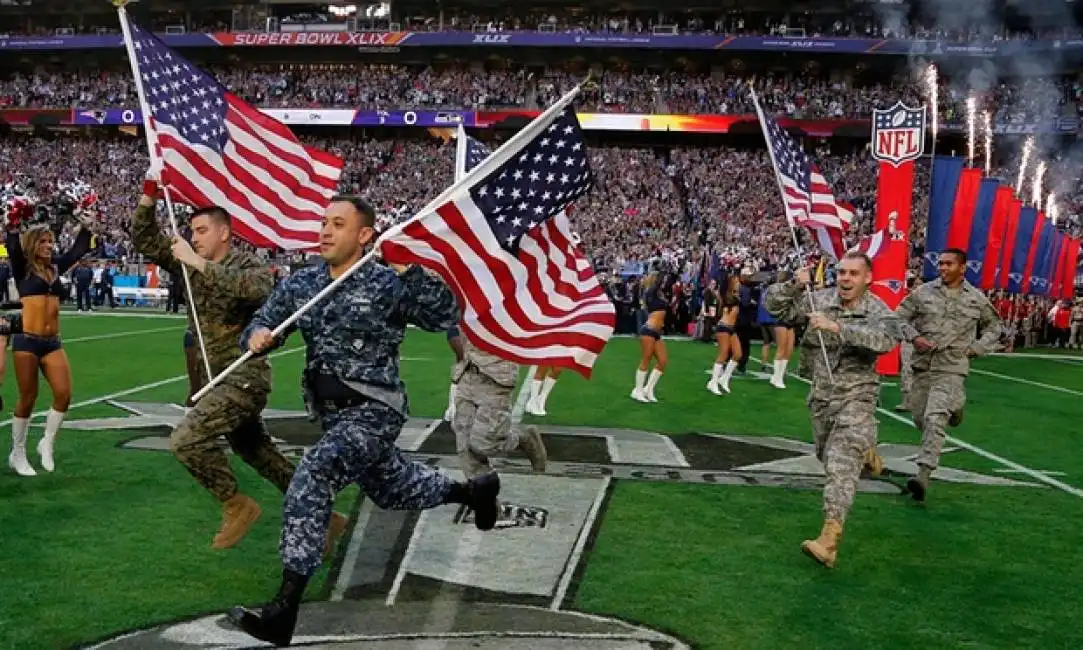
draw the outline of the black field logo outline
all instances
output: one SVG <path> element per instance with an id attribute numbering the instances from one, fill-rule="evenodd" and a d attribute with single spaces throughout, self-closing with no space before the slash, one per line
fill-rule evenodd
<path id="1" fill-rule="evenodd" d="M 596 616 L 567 608 L 575 599 L 616 480 L 636 480 L 769 486 L 821 490 L 823 477 L 802 473 L 809 465 L 808 445 L 787 439 L 713 434 L 666 436 L 645 432 L 542 425 L 551 463 L 545 474 L 534 474 L 525 458 L 515 456 L 494 462 L 503 475 L 502 519 L 496 531 L 481 534 L 470 524 L 472 513 L 450 505 L 421 513 L 384 511 L 359 497 L 329 570 L 327 595 L 304 604 L 294 645 L 325 648 L 352 647 L 368 642 L 389 650 L 412 648 L 419 642 L 442 640 L 449 650 L 468 647 L 509 650 L 562 647 L 672 649 L 693 647 L 675 635 L 611 617 Z M 106 650 L 264 647 L 226 623 L 221 610 L 119 635 L 84 647 Z M 64 427 L 83 430 L 132 430 L 133 435 L 117 445 L 126 450 L 169 451 L 168 434 L 185 409 L 175 404 L 109 402 L 131 416 L 69 421 Z M 407 455 L 457 474 L 454 436 L 447 421 L 411 419 L 397 442 Z M 322 432 L 300 412 L 269 409 L 263 413 L 270 432 L 286 455 L 297 458 Z M 885 444 L 889 468 L 882 479 L 862 479 L 861 491 L 897 494 L 902 490 L 890 465 L 902 463 L 917 450 Z M 1031 485 L 1017 481 L 974 475 L 1000 484 Z"/>

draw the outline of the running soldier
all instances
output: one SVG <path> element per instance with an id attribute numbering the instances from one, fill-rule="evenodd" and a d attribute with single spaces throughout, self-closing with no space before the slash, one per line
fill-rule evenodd
<path id="1" fill-rule="evenodd" d="M 189 409 L 171 435 L 171 450 L 178 460 L 224 507 L 224 520 L 212 543 L 212 549 L 230 549 L 244 537 L 261 514 L 261 507 L 250 497 L 238 491 L 237 481 L 226 455 L 216 441 L 224 435 L 234 451 L 263 477 L 285 493 L 295 468 L 275 447 L 260 417 L 271 389 L 271 369 L 266 359 L 260 358 L 246 363 L 217 388 Z M 178 236 L 171 240 L 160 232 L 155 215 L 157 183 L 148 179 L 133 218 L 132 232 L 135 249 L 176 278 L 182 278 L 182 264 L 188 268 L 194 304 L 188 307 L 189 330 L 193 330 L 193 311 L 200 317 L 207 357 L 212 371 L 221 371 L 238 357 L 237 340 L 245 325 L 269 294 L 273 285 L 271 273 L 255 258 L 232 249 L 230 216 L 221 208 L 213 207 L 195 211 L 191 216 L 192 244 Z M 202 360 L 196 345 L 197 371 Z"/>
<path id="2" fill-rule="evenodd" d="M 924 501 L 932 473 L 937 467 L 946 436 L 945 425 L 958 426 L 962 422 L 965 403 L 965 379 L 969 372 L 971 358 L 988 354 L 997 347 L 1002 333 L 1002 323 L 996 311 L 983 293 L 965 280 L 967 256 L 963 250 L 953 248 L 942 251 L 938 259 L 939 278 L 923 285 L 905 298 L 897 310 L 904 339 L 912 342 L 914 349 L 912 362 L 913 380 L 908 404 L 915 424 L 922 432 L 921 450 L 918 457 L 918 475 L 906 483 L 914 501 Z"/>
<path id="3" fill-rule="evenodd" d="M 811 387 L 807 400 L 814 432 L 816 455 L 824 464 L 826 480 L 823 496 L 824 525 L 818 539 L 804 541 L 801 548 L 806 554 L 829 568 L 836 566 L 837 550 L 846 516 L 852 505 L 861 471 L 875 453 L 879 425 L 875 417 L 881 380 L 875 368 L 878 356 L 891 350 L 899 341 L 897 318 L 882 301 L 866 290 L 872 279 L 871 262 L 864 253 L 848 252 L 838 264 L 837 288 L 817 291 L 812 300 L 818 311 L 813 311 L 803 288 L 811 281 L 809 269 L 801 269 L 792 282 L 776 284 L 768 289 L 767 308 L 779 320 L 795 324 L 807 320 L 808 324 L 802 342 L 802 356 L 811 367 Z M 821 334 L 829 362 L 818 348 Z"/>
<path id="4" fill-rule="evenodd" d="M 465 367 L 458 383 L 455 414 L 451 424 L 456 437 L 458 455 L 463 472 L 468 479 L 493 470 L 489 460 L 493 456 L 502 456 L 517 448 L 521 449 L 530 460 L 532 469 L 537 472 L 545 472 L 547 452 L 537 427 L 529 426 L 523 435 L 511 423 L 514 390 L 518 375 L 518 367 L 514 362 L 506 361 L 482 351 L 465 340 Z"/>
<path id="5" fill-rule="evenodd" d="M 255 638 L 278 645 L 290 645 L 305 587 L 321 563 L 320 547 L 326 531 L 335 495 L 354 482 L 380 508 L 402 510 L 429 509 L 454 502 L 473 508 L 476 528 L 489 531 L 497 524 L 500 483 L 497 473 L 486 473 L 462 483 L 423 463 L 407 461 L 395 444 L 407 417 L 408 398 L 399 374 L 399 350 L 408 322 L 432 332 L 448 332 L 460 319 L 455 297 L 441 279 L 415 266 L 398 270 L 371 262 L 344 280 L 331 298 L 314 305 L 279 339 L 271 332 L 360 259 L 374 237 L 375 212 L 367 203 L 355 197 L 334 197 L 325 213 L 319 248 L 324 262 L 297 271 L 277 286 L 241 337 L 241 347 L 262 354 L 280 345 L 295 328 L 300 330 L 307 346 L 303 385 L 306 407 L 323 428 L 323 437 L 304 455 L 287 493 L 279 551 L 284 567 L 280 589 L 272 601 L 256 611 L 237 606 L 228 614 L 233 623 Z"/>

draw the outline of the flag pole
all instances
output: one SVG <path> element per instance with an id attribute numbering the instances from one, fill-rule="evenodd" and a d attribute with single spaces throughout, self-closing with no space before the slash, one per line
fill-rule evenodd
<path id="1" fill-rule="evenodd" d="M 381 242 L 389 237 L 398 235 L 403 229 L 421 216 L 433 212 L 465 188 L 477 178 L 484 178 L 500 167 L 510 157 L 507 152 L 516 150 L 535 136 L 541 125 L 553 121 L 560 112 L 574 100 L 582 88 L 577 85 L 554 104 L 508 140 L 476 167 L 456 181 L 411 218 L 393 226 L 381 235 L 373 244 L 371 249 L 272 331 L 272 336 L 277 338 L 290 327 L 305 313 L 334 291 L 343 282 L 365 264 L 377 257 Z M 193 404 L 255 354 L 248 350 L 228 367 L 214 377 L 198 392 L 192 398 Z"/>
<path id="2" fill-rule="evenodd" d="M 144 132 L 148 148 L 148 153 L 153 165 L 156 158 L 156 149 L 149 124 L 151 112 L 147 103 L 142 79 L 139 70 L 125 8 L 129 0 L 112 0 L 117 10 L 122 30 L 124 42 L 134 78 L 144 126 Z M 188 269 L 185 264 L 177 262 L 181 269 L 188 301 L 187 308 L 192 316 L 200 349 L 208 379 L 213 375 L 209 361 L 193 296 Z M 166 184 L 160 182 L 167 208 L 168 215 L 174 236 L 180 235 L 169 188 Z"/>
<path id="3" fill-rule="evenodd" d="M 784 202 L 785 192 L 778 170 L 778 165 L 768 137 L 765 131 L 765 139 L 768 151 L 780 192 L 780 197 Z M 821 331 L 817 329 L 817 335 L 824 360 L 829 382 L 834 383 L 830 360 Z M 790 230 L 793 243 L 801 264 L 804 268 L 803 252 L 800 245 L 792 219 L 786 213 L 786 220 Z M 749 82 L 749 91 L 753 99 L 758 118 L 761 126 L 761 130 L 765 129 L 765 119 L 753 86 L 754 80 Z M 812 312 L 817 310 L 810 284 L 805 284 L 805 288 Z"/>

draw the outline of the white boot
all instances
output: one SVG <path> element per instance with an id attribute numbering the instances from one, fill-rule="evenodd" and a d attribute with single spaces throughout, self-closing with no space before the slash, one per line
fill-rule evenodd
<path id="1" fill-rule="evenodd" d="M 36 472 L 30 464 L 27 458 L 26 451 L 26 447 L 27 433 L 29 425 L 29 418 L 22 418 L 14 417 L 12 423 L 12 449 L 8 461 L 9 467 L 22 476 L 36 476 Z"/>
<path id="2" fill-rule="evenodd" d="M 727 362 L 721 378 L 719 384 L 723 392 L 730 393 L 730 388 L 729 383 L 733 374 L 738 366 L 738 362 L 732 359 Z"/>
<path id="3" fill-rule="evenodd" d="M 648 402 L 656 402 L 658 401 L 654 393 L 655 388 L 657 385 L 663 374 L 656 366 L 651 372 L 646 386 L 645 395 Z"/>
<path id="4" fill-rule="evenodd" d="M 543 416 L 545 414 L 539 402 L 543 381 L 532 378 L 530 386 L 530 396 L 525 409 L 527 413 L 536 416 Z"/>
<path id="5" fill-rule="evenodd" d="M 54 471 L 53 449 L 55 440 L 60 427 L 67 413 L 56 411 L 51 408 L 47 414 L 45 432 L 43 438 L 38 442 L 37 449 L 38 453 L 41 457 L 42 468 L 49 472 Z"/>
<path id="6" fill-rule="evenodd" d="M 770 385 L 779 389 L 784 389 L 785 385 L 783 381 L 788 363 L 788 360 L 780 360 L 776 359 L 774 362 L 774 370 L 770 381 Z"/>
<path id="7" fill-rule="evenodd" d="M 631 397 L 636 400 L 642 402 L 647 402 L 644 386 L 647 378 L 647 371 L 637 369 L 635 377 L 635 387 L 631 394 Z"/>
<path id="8" fill-rule="evenodd" d="M 536 415 L 541 416 L 547 416 L 546 407 L 547 399 L 557 381 L 556 379 L 550 377 L 546 377 L 543 382 L 543 384 L 540 392 L 534 403 L 537 411 Z"/>
<path id="9" fill-rule="evenodd" d="M 715 363 L 713 366 L 712 375 L 706 386 L 709 391 L 716 395 L 723 395 L 717 384 L 722 372 L 723 364 L 719 363 Z"/>

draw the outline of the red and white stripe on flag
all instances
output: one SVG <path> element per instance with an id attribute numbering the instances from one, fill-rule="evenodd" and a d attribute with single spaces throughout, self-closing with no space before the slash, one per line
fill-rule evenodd
<path id="1" fill-rule="evenodd" d="M 857 244 L 849 250 L 862 253 L 874 260 L 884 247 L 886 243 L 891 241 L 890 233 L 885 230 L 881 230 L 868 236 L 861 238 Z"/>
<path id="2" fill-rule="evenodd" d="M 311 249 L 317 246 L 324 212 L 335 192 L 344 162 L 331 154 L 303 145 L 285 126 L 227 92 L 225 122 L 228 138 L 220 154 L 212 148 L 188 141 L 173 127 L 149 120 L 163 166 L 162 183 L 168 186 L 176 201 L 199 208 L 214 205 L 224 208 L 233 218 L 234 231 L 239 237 L 258 247 L 277 247 L 289 250 Z"/>
<path id="3" fill-rule="evenodd" d="M 381 240 L 381 254 L 391 263 L 417 263 L 442 275 L 456 295 L 463 310 L 461 326 L 470 341 L 486 352 L 525 365 L 550 365 L 570 368 L 589 379 L 594 362 L 611 336 L 617 319 L 615 309 L 585 256 L 573 242 L 573 234 L 566 214 L 561 212 L 525 234 L 515 255 L 500 246 L 484 216 L 466 192 L 428 214 L 419 215 L 399 232 Z"/>

